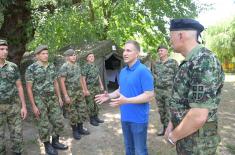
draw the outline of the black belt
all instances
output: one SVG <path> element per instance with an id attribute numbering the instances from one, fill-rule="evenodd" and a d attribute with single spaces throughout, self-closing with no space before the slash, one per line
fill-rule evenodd
<path id="1" fill-rule="evenodd" d="M 49 96 L 54 95 L 55 95 L 55 92 L 43 92 L 41 93 L 39 94 L 44 96 L 45 95 Z"/>
<path id="2" fill-rule="evenodd" d="M 171 86 L 156 86 L 157 89 L 167 89 L 171 88 Z"/>

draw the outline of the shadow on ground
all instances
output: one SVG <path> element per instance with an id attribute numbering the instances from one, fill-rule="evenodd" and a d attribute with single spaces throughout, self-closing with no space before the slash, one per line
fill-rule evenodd
<path id="1" fill-rule="evenodd" d="M 122 133 L 121 129 L 120 120 L 119 109 L 110 107 L 108 104 L 102 106 L 101 116 L 106 122 L 97 127 L 92 127 L 89 123 L 85 123 L 85 127 L 87 127 L 91 133 L 91 134 L 87 136 L 83 136 L 81 140 L 74 140 L 71 136 L 71 129 L 68 123 L 68 120 L 65 120 L 65 132 L 62 136 L 62 141 L 70 146 L 69 150 L 65 151 L 59 151 L 60 155 L 124 155 L 124 149 Z M 235 121 L 235 76 L 231 76 L 230 80 L 226 79 L 227 82 L 225 83 L 222 95 L 222 101 L 219 107 L 219 131 L 222 140 L 218 149 L 218 155 L 228 155 L 232 154 L 231 148 L 234 149 L 235 147 L 235 133 L 234 135 Z M 157 110 L 156 104 L 152 102 L 150 113 L 150 121 L 148 133 L 148 141 L 149 155 L 175 155 L 175 148 L 172 148 L 165 143 L 162 137 L 156 136 L 157 130 L 161 128 L 159 117 Z M 43 144 L 39 141 L 37 132 L 33 125 L 33 121 L 25 121 L 24 124 L 24 130 L 25 148 L 24 155 L 45 155 Z M 9 135 L 7 135 L 7 144 L 9 149 L 10 144 L 9 139 Z M 9 150 L 7 155 L 10 155 Z"/>

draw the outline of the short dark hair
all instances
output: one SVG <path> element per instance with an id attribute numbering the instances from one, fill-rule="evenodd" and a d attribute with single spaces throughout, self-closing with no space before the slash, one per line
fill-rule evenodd
<path id="1" fill-rule="evenodd" d="M 139 53 L 140 51 L 140 45 L 137 41 L 133 40 L 129 40 L 124 44 L 130 44 L 134 45 L 134 46 Z"/>

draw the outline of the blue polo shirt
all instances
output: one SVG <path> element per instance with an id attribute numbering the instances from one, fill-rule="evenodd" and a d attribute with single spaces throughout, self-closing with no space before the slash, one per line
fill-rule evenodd
<path id="1" fill-rule="evenodd" d="M 154 86 L 153 77 L 149 69 L 138 60 L 137 61 L 133 66 L 129 67 L 127 66 L 122 69 L 119 76 L 119 89 L 121 94 L 128 98 L 137 96 L 141 94 L 145 91 L 150 91 L 154 90 Z M 126 103 L 120 106 L 121 117 L 121 121 L 125 121 L 137 123 L 147 123 L 149 118 L 149 103 L 138 104 L 134 104 Z"/>

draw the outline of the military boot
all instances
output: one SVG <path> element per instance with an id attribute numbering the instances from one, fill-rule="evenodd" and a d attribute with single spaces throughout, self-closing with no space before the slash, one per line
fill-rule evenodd
<path id="1" fill-rule="evenodd" d="M 83 127 L 83 123 L 79 123 L 77 124 L 78 130 L 78 132 L 83 135 L 89 135 L 91 133 L 89 131 L 84 129 Z"/>
<path id="2" fill-rule="evenodd" d="M 163 127 L 163 129 L 159 132 L 156 134 L 159 136 L 164 136 L 166 128 L 167 127 Z"/>
<path id="3" fill-rule="evenodd" d="M 94 126 L 99 126 L 98 122 L 96 121 L 94 116 L 90 117 L 90 124 Z"/>
<path id="4" fill-rule="evenodd" d="M 59 135 L 55 135 L 57 136 L 52 136 L 52 146 L 56 149 L 64 150 L 68 149 L 68 146 L 59 142 Z"/>
<path id="5" fill-rule="evenodd" d="M 56 149 L 52 147 L 52 146 L 49 141 L 48 142 L 44 142 L 45 152 L 49 155 L 58 155 L 58 153 Z"/>
<path id="6" fill-rule="evenodd" d="M 96 122 L 100 123 L 104 123 L 104 121 L 100 119 L 99 118 L 97 114 L 94 118 L 95 118 Z"/>
<path id="7" fill-rule="evenodd" d="M 72 125 L 72 127 L 73 135 L 74 139 L 79 140 L 81 139 L 81 136 L 78 131 L 78 127 L 76 125 Z"/>

